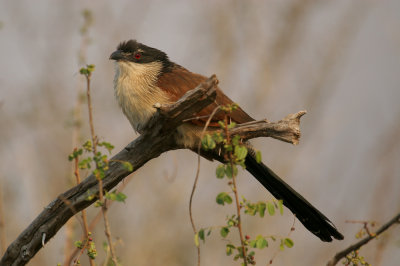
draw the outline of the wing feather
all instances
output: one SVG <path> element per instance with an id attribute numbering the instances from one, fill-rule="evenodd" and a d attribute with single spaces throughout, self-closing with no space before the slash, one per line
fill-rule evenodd
<path id="1" fill-rule="evenodd" d="M 158 80 L 157 86 L 165 92 L 169 94 L 171 100 L 176 101 L 182 97 L 186 92 L 194 88 L 207 79 L 207 78 L 199 74 L 193 73 L 178 65 L 174 65 L 170 72 L 163 73 Z M 209 105 L 194 116 L 199 118 L 191 121 L 191 123 L 201 126 L 204 125 L 215 108 L 220 105 L 226 105 L 234 102 L 217 87 L 217 94 L 215 102 Z M 239 107 L 239 108 L 230 114 L 230 119 L 238 124 L 253 121 L 255 120 Z M 218 127 L 218 121 L 223 120 L 224 118 L 224 114 L 221 110 L 214 115 L 209 126 L 212 127 Z"/>

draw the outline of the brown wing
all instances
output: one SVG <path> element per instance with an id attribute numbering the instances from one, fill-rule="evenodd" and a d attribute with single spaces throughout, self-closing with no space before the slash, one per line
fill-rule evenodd
<path id="1" fill-rule="evenodd" d="M 159 88 L 168 93 L 172 101 L 176 101 L 182 97 L 186 92 L 194 88 L 207 79 L 207 78 L 199 74 L 193 73 L 178 65 L 175 65 L 170 72 L 165 73 L 160 76 L 157 84 Z M 217 87 L 217 94 L 215 102 L 211 104 L 195 115 L 200 118 L 192 121 L 192 123 L 200 126 L 204 125 L 215 108 L 220 105 L 226 105 L 234 102 L 228 97 Z M 255 120 L 251 117 L 239 107 L 239 108 L 232 112 L 230 116 L 231 119 L 238 124 L 253 121 Z M 224 113 L 220 111 L 215 114 L 210 122 L 209 126 L 214 127 L 218 127 L 218 121 L 224 120 Z"/>

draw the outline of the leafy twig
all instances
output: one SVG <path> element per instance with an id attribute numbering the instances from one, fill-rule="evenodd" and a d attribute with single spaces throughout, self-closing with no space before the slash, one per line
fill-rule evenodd
<path id="1" fill-rule="evenodd" d="M 109 244 L 112 260 L 116 266 L 118 263 L 112 241 L 111 232 L 109 221 L 107 215 L 107 210 L 108 210 L 106 202 L 104 198 L 103 187 L 102 177 L 95 175 L 98 181 L 99 191 L 99 200 L 101 204 L 101 207 L 103 215 L 105 230 L 105 234 Z M 97 151 L 97 137 L 95 134 L 93 119 L 92 108 L 90 89 L 91 74 L 94 69 L 94 65 L 88 65 L 86 69 L 81 69 L 81 73 L 85 75 L 87 83 L 87 99 L 88 103 L 89 121 L 92 140 L 93 154 L 94 157 L 98 156 Z M 98 164 L 96 161 L 96 169 L 98 169 Z"/>
<path id="2" fill-rule="evenodd" d="M 246 247 L 245 240 L 243 235 L 241 219 L 241 213 L 240 209 L 241 209 L 236 181 L 236 175 L 234 170 L 233 156 L 232 151 L 231 149 L 228 153 L 229 161 L 232 171 L 232 179 L 233 191 L 235 196 L 235 200 L 237 213 L 237 226 L 239 233 L 241 244 L 243 259 L 244 266 L 247 266 L 247 262 Z M 230 134 L 228 130 L 228 117 L 226 113 L 224 118 L 225 122 L 225 134 L 227 145 L 230 145 L 231 141 L 230 136 Z"/>
<path id="3" fill-rule="evenodd" d="M 84 243 L 85 248 L 82 248 L 82 254 L 84 249 L 85 249 L 89 242 L 89 234 L 90 236 L 87 220 L 86 210 L 82 210 L 81 212 L 83 224 L 83 228 L 85 239 L 84 237 L 85 245 Z M 75 174 L 77 184 L 80 184 L 81 182 L 79 168 L 79 157 L 77 156 L 75 156 L 74 161 L 74 176 Z M 90 257 L 89 256 L 89 261 L 91 266 L 93 266 L 95 265 L 94 260 Z M 74 151 L 74 153 L 78 152 L 77 148 L 75 148 Z"/>
<path id="4" fill-rule="evenodd" d="M 327 266 L 333 266 L 335 265 L 343 258 L 348 254 L 354 251 L 356 251 L 373 239 L 376 238 L 385 231 L 395 224 L 400 223 L 400 213 L 398 213 L 398 214 L 385 224 L 376 231 L 375 234 L 370 234 L 365 238 L 359 241 L 345 249 L 337 253 L 336 254 L 327 264 Z"/>
<path id="5" fill-rule="evenodd" d="M 200 170 L 200 158 L 201 144 L 201 140 L 198 145 L 198 151 L 197 149 L 198 156 L 198 160 L 197 162 L 198 166 L 197 168 L 195 180 L 192 189 L 189 202 L 189 214 L 192 227 L 193 230 L 196 238 L 198 239 L 198 237 L 197 232 L 192 213 L 192 204 L 194 193 L 195 192 L 199 176 Z M 219 109 L 219 107 L 216 107 L 211 114 L 208 119 L 201 133 L 201 135 L 200 139 L 203 139 L 204 136 L 209 124 L 211 121 L 213 117 Z M 197 249 L 198 257 L 198 266 L 200 266 L 200 246 L 197 240 L 196 242 L 195 240 Z"/>

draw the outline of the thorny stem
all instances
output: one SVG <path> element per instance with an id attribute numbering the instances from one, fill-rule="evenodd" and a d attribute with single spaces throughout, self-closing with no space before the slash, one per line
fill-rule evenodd
<path id="1" fill-rule="evenodd" d="M 229 157 L 229 162 L 232 169 L 232 174 L 233 192 L 234 192 L 237 211 L 237 226 L 239 233 L 243 258 L 244 265 L 247 266 L 247 258 L 245 245 L 245 241 L 243 235 L 241 220 L 240 209 L 241 209 L 240 205 L 238 192 L 237 190 L 236 177 L 233 170 L 234 165 L 233 162 L 232 151 L 229 151 L 228 155 Z M 225 116 L 225 132 L 227 144 L 231 143 L 230 137 L 228 129 L 228 118 L 226 114 Z"/>
<path id="2" fill-rule="evenodd" d="M 293 223 L 291 227 L 289 233 L 288 231 L 287 237 L 290 237 L 291 233 L 295 230 L 295 227 L 296 219 L 294 215 L 293 219 Z M 276 252 L 275 250 L 275 252 L 269 262 L 269 264 L 272 264 L 275 258 L 280 251 L 281 251 L 279 247 Z"/>
<path id="3" fill-rule="evenodd" d="M 76 147 L 80 139 L 81 135 L 82 116 L 81 112 L 83 104 L 83 99 L 82 95 L 83 87 L 80 83 L 76 87 L 77 96 L 76 99 L 75 106 L 73 109 L 73 115 L 72 138 L 72 147 Z M 87 46 L 89 45 L 89 41 L 88 30 L 84 31 L 81 31 L 81 40 L 78 58 L 79 65 L 85 64 L 86 58 Z M 65 260 L 64 265 L 66 265 L 69 258 L 67 255 L 73 247 L 72 244 L 72 221 L 66 224 L 66 230 L 65 249 L 64 247 L 66 259 Z M 89 17 L 83 14 L 84 22 L 83 26 L 86 30 L 90 25 Z M 72 264 L 70 261 L 68 265 Z"/>
<path id="4" fill-rule="evenodd" d="M 109 221 L 107 216 L 107 212 L 108 208 L 105 199 L 104 201 L 103 190 L 103 183 L 101 178 L 97 178 L 99 186 L 99 200 L 101 203 L 101 207 L 103 215 L 105 230 L 105 234 L 107 238 L 109 245 L 112 260 L 116 266 L 118 265 L 117 259 L 115 253 L 114 247 L 112 241 L 110 226 Z M 93 145 L 93 150 L 92 150 L 95 157 L 97 154 L 97 138 L 95 134 L 93 122 L 92 107 L 90 93 L 90 89 L 91 73 L 90 73 L 86 75 L 87 85 L 87 97 L 88 103 L 89 121 L 91 134 Z M 96 162 L 96 168 L 98 167 Z"/>
<path id="5" fill-rule="evenodd" d="M 82 251 L 88 246 L 89 240 L 89 230 L 87 220 L 86 210 L 82 210 L 81 213 L 83 222 L 83 226 L 85 238 L 84 246 L 85 248 L 82 248 Z M 77 155 L 74 160 L 74 176 L 75 174 L 77 184 L 79 184 L 81 182 L 79 169 L 79 159 Z M 93 259 L 89 257 L 89 261 L 91 266 L 94 266 L 95 264 Z M 76 152 L 78 148 L 74 148 L 74 152 Z"/>
<path id="6" fill-rule="evenodd" d="M 200 170 L 200 157 L 201 145 L 201 141 L 203 138 L 208 127 L 208 126 L 216 112 L 220 109 L 218 105 L 213 111 L 209 117 L 201 133 L 200 139 L 197 152 L 198 154 L 198 162 L 197 160 L 198 165 L 195 180 L 192 189 L 189 202 L 189 214 L 192 227 L 193 230 L 195 235 L 197 234 L 197 230 L 194 221 L 192 213 L 192 204 L 194 193 L 195 192 L 199 176 Z M 196 265 L 200 266 L 200 247 L 198 244 L 197 248 L 198 258 L 198 264 Z"/>
<path id="7" fill-rule="evenodd" d="M 88 231 L 92 231 L 100 220 L 102 216 L 102 210 L 100 210 L 94 218 L 93 218 L 88 227 Z M 80 251 L 80 249 L 79 248 L 75 248 L 75 249 L 70 255 L 67 261 L 68 262 L 63 264 L 66 266 L 67 265 L 70 265 L 72 261 L 77 255 Z M 130 176 L 126 178 L 122 184 L 117 190 L 116 192 L 117 194 L 123 190 L 127 185 L 131 179 L 132 177 L 132 175 L 130 175 Z M 113 201 L 107 201 L 106 203 L 108 208 L 115 202 Z M 81 241 L 84 241 L 84 238 L 81 238 Z"/>

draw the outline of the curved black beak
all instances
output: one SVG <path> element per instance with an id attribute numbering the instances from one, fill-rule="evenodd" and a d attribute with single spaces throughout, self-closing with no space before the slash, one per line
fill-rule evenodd
<path id="1" fill-rule="evenodd" d="M 120 60 L 125 59 L 125 57 L 122 52 L 121 50 L 117 50 L 115 51 L 110 55 L 109 59 L 112 60 L 116 60 L 116 61 Z"/>

